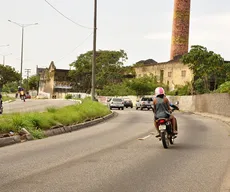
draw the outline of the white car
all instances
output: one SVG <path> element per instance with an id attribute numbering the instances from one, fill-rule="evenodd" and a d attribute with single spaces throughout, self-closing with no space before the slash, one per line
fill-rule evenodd
<path id="1" fill-rule="evenodd" d="M 110 109 L 114 108 L 118 108 L 120 111 L 120 109 L 124 110 L 124 100 L 121 98 L 114 97 L 108 100 L 108 106 Z"/>
<path id="2" fill-rule="evenodd" d="M 153 98 L 151 97 L 143 97 L 139 100 L 137 100 L 136 105 L 136 110 L 138 110 L 140 108 L 142 111 L 145 107 L 148 111 L 149 110 L 152 108 L 153 102 Z"/>

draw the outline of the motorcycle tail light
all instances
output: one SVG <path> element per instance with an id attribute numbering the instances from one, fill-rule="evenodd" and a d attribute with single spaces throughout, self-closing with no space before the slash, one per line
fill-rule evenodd
<path id="1" fill-rule="evenodd" d="M 165 123 L 165 120 L 161 119 L 163 120 L 159 120 L 160 125 L 161 124 Z"/>

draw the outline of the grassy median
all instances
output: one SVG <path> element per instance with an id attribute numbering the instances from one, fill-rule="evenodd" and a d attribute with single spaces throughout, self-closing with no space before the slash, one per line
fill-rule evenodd
<path id="1" fill-rule="evenodd" d="M 16 99 L 14 98 L 13 98 L 7 95 L 3 95 L 2 98 L 3 103 L 5 101 L 14 101 Z"/>
<path id="2" fill-rule="evenodd" d="M 90 99 L 84 99 L 81 104 L 77 104 L 60 108 L 56 108 L 52 107 L 48 108 L 46 112 L 38 113 L 40 112 L 28 113 L 23 113 L 3 114 L 0 118 L 0 133 L 8 133 L 12 131 L 17 134 L 21 129 L 21 128 L 25 128 L 31 133 L 33 137 L 39 139 L 44 137 L 43 130 L 47 130 L 54 126 L 59 125 L 71 125 L 80 123 L 107 115 L 111 113 L 109 109 L 104 105 L 98 102 L 91 101 Z"/>

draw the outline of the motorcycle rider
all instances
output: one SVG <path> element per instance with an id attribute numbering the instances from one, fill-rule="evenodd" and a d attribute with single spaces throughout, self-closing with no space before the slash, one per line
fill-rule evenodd
<path id="1" fill-rule="evenodd" d="M 0 92 L 0 107 L 2 104 L 2 94 Z"/>
<path id="2" fill-rule="evenodd" d="M 20 99 L 22 95 L 23 97 L 25 95 L 24 88 L 23 88 L 20 86 L 18 86 L 18 91 Z"/>
<path id="3" fill-rule="evenodd" d="M 2 100 L 2 94 L 0 92 L 0 112 L 2 107 L 3 107 L 2 104 L 3 103 Z"/>
<path id="4" fill-rule="evenodd" d="M 177 132 L 176 118 L 172 115 L 171 116 L 172 111 L 170 107 L 170 103 L 168 99 L 166 98 L 164 89 L 161 87 L 157 87 L 155 90 L 155 96 L 156 96 L 153 101 L 153 105 L 154 119 L 154 124 L 156 129 L 158 133 L 159 134 L 155 136 L 158 137 L 160 137 L 160 133 L 158 125 L 156 121 L 157 119 L 162 118 L 167 118 L 171 119 L 172 124 L 173 132 L 176 136 Z"/>

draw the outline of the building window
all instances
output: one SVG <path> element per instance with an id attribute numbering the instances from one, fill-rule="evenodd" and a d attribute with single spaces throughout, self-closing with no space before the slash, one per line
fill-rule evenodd
<path id="1" fill-rule="evenodd" d="M 168 77 L 172 77 L 172 72 L 168 72 Z"/>
<path id="2" fill-rule="evenodd" d="M 184 77 L 186 77 L 186 70 L 182 70 L 181 72 L 181 76 Z"/>

